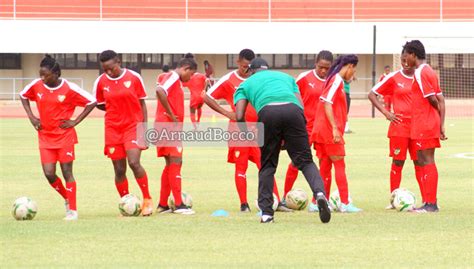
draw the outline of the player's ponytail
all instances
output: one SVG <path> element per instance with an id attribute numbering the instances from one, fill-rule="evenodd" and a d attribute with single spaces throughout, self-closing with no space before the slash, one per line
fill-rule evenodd
<path id="1" fill-rule="evenodd" d="M 59 65 L 55 59 L 50 55 L 49 54 L 45 54 L 45 56 L 42 60 L 40 64 L 40 67 L 44 67 L 48 68 L 51 72 L 56 73 L 60 78 L 61 74 L 61 70 Z"/>
<path id="2" fill-rule="evenodd" d="M 336 74 L 340 72 L 343 67 L 349 64 L 354 64 L 352 65 L 356 66 L 358 62 L 358 58 L 356 55 L 352 54 L 347 54 L 349 55 L 342 55 L 337 58 L 333 63 L 331 67 L 328 71 L 328 75 L 326 80 L 326 84 L 330 82 L 330 81 Z"/>

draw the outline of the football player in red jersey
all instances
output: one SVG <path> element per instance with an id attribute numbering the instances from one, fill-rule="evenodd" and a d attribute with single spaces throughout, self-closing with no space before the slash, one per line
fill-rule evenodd
<path id="1" fill-rule="evenodd" d="M 237 63 L 238 69 L 230 72 L 219 79 L 207 92 L 204 98 L 205 103 L 215 111 L 228 118 L 232 122 L 236 122 L 235 109 L 233 98 L 234 92 L 242 82 L 249 77 L 250 73 L 248 72 L 250 63 L 255 57 L 254 51 L 248 49 L 244 49 L 239 52 Z M 238 193 L 241 206 L 240 208 L 241 212 L 250 212 L 250 208 L 247 199 L 247 187 L 246 174 L 249 161 L 254 162 L 260 169 L 260 149 L 256 147 L 229 147 L 227 162 L 235 164 L 235 173 L 234 175 L 236 188 Z M 246 111 L 245 118 L 247 122 L 258 122 L 258 117 L 254 108 L 249 105 Z M 277 185 L 275 181 L 274 186 L 274 194 L 278 197 L 279 205 L 276 211 L 292 211 L 280 202 Z M 216 100 L 221 100 L 225 100 L 230 106 L 233 111 L 228 111 L 218 104 Z"/>
<path id="2" fill-rule="evenodd" d="M 78 125 L 96 106 L 96 100 L 92 95 L 82 89 L 77 85 L 61 78 L 61 70 L 59 65 L 52 56 L 46 55 L 41 62 L 39 71 L 40 79 L 36 79 L 25 87 L 20 94 L 22 104 L 32 124 L 38 133 L 41 161 L 44 174 L 52 187 L 65 199 L 66 209 L 66 215 L 65 220 L 77 220 L 78 216 L 76 202 L 76 183 L 73 173 L 73 162 L 75 158 L 74 144 L 78 143 L 77 136 L 74 126 Z M 56 174 L 56 164 L 58 161 L 67 186 L 64 186 L 61 180 Z M 30 101 L 35 101 L 39 114 L 39 118 L 34 115 L 30 106 Z M 75 109 L 78 106 L 86 108 L 78 115 L 76 119 L 71 119 Z"/>
<path id="3" fill-rule="evenodd" d="M 317 108 L 311 140 L 315 145 L 316 152 L 320 162 L 324 162 L 328 165 L 321 165 L 321 175 L 327 175 L 329 172 L 324 170 L 332 165 L 335 167 L 335 178 L 341 200 L 340 211 L 351 213 L 362 211 L 349 201 L 349 194 L 345 169 L 345 163 L 344 159 L 345 153 L 345 143 L 343 138 L 344 130 L 347 119 L 347 110 L 346 95 L 344 89 L 344 81 L 350 81 L 355 74 L 358 61 L 358 57 L 352 54 L 339 56 L 329 70 L 324 89 L 320 98 L 322 102 Z M 329 193 L 331 181 L 324 181 L 327 194 Z"/>
<path id="4" fill-rule="evenodd" d="M 389 146 L 389 154 L 392 158 L 392 162 L 390 174 L 390 193 L 401 186 L 402 171 L 407 155 L 407 150 L 410 154 L 410 156 L 414 163 L 416 178 L 420 188 L 422 199 L 424 202 L 424 194 L 421 171 L 422 169 L 417 160 L 415 145 L 411 141 L 410 137 L 412 106 L 411 94 L 415 68 L 406 66 L 405 59 L 402 58 L 402 69 L 388 74 L 379 82 L 373 87 L 368 97 L 374 106 L 391 122 L 388 131 L 388 137 L 390 141 Z M 378 101 L 377 97 L 381 96 L 385 97 L 387 95 L 391 96 L 393 103 L 393 113 Z M 390 204 L 386 209 L 394 209 L 393 205 Z"/>
<path id="5" fill-rule="evenodd" d="M 142 215 L 147 217 L 153 213 L 153 208 L 152 199 L 149 191 L 147 174 L 140 162 L 141 155 L 141 151 L 146 149 L 146 145 L 137 136 L 137 129 L 138 125 L 147 121 L 147 112 L 145 100 L 147 97 L 141 76 L 136 72 L 121 67 L 121 62 L 116 52 L 107 49 L 100 54 L 100 60 L 104 73 L 97 78 L 94 85 L 94 92 L 98 103 L 97 107 L 105 112 L 105 140 L 104 155 L 111 159 L 113 164 L 115 175 L 115 184 L 118 192 L 121 197 L 129 193 L 128 182 L 126 175 L 127 162 L 132 171 L 141 190 L 143 196 Z"/>
<path id="6" fill-rule="evenodd" d="M 184 120 L 184 93 L 182 87 L 182 82 L 188 82 L 197 69 L 197 65 L 193 58 L 184 58 L 180 60 L 176 69 L 159 78 L 157 82 L 157 87 L 156 91 L 158 100 L 155 123 L 174 123 L 182 124 Z M 195 213 L 192 209 L 187 207 L 182 201 L 181 194 L 181 179 L 182 156 L 183 150 L 182 146 L 157 146 L 157 156 L 165 158 L 166 164 L 162 172 L 161 183 L 160 198 L 157 210 L 160 213 L 164 213 L 171 212 L 186 215 L 190 215 Z M 172 212 L 168 204 L 168 198 L 171 192 L 174 198 L 176 209 Z"/>
<path id="7" fill-rule="evenodd" d="M 307 127 L 308 136 L 310 136 L 313 129 L 313 124 L 315 119 L 315 115 L 317 107 L 320 102 L 320 96 L 323 90 L 326 81 L 325 79 L 333 61 L 333 54 L 329 51 L 323 50 L 318 53 L 315 62 L 315 68 L 311 70 L 303 72 L 297 77 L 296 82 L 300 92 L 304 107 L 304 112 L 307 123 L 306 127 Z M 284 193 L 283 197 L 286 197 L 287 193 L 291 190 L 298 175 L 298 168 L 291 162 L 288 166 L 285 180 Z M 328 166 L 324 171 L 329 172 L 325 175 L 321 174 L 323 181 L 331 180 L 331 163 L 327 164 L 324 159 L 319 161 L 320 166 Z M 309 212 L 317 211 L 318 209 L 315 199 L 313 198 L 309 207 Z"/>
<path id="8" fill-rule="evenodd" d="M 205 75 L 201 73 L 195 72 L 191 78 L 188 82 L 183 83 L 183 86 L 188 88 L 190 92 L 190 117 L 191 121 L 196 129 L 200 122 L 202 114 L 202 107 L 204 103 L 203 97 L 205 93 L 207 87 L 209 83 L 209 79 Z M 185 58 L 190 58 L 194 59 L 194 55 L 190 53 L 186 53 Z M 197 117 L 195 116 L 197 111 Z"/>
<path id="9" fill-rule="evenodd" d="M 422 176 L 423 189 L 425 194 L 423 206 L 413 211 L 422 213 L 429 212 L 438 212 L 437 200 L 438 172 L 435 162 L 435 149 L 441 147 L 440 140 L 446 140 L 445 125 L 445 105 L 444 98 L 441 91 L 437 74 L 433 70 L 429 65 L 425 63 L 426 55 L 423 44 L 418 40 L 413 40 L 404 44 L 402 56 L 404 60 L 404 66 L 415 68 L 415 80 L 412 87 L 411 97 L 412 99 L 412 120 L 410 136 L 415 147 L 416 147 L 418 160 L 422 168 Z"/>

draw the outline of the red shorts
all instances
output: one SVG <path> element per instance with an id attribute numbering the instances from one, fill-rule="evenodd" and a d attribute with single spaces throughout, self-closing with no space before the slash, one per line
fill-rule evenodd
<path id="1" fill-rule="evenodd" d="M 345 144 L 326 144 L 316 143 L 314 144 L 314 148 L 316 151 L 316 156 L 320 159 L 327 158 L 330 156 L 345 156 Z"/>
<path id="2" fill-rule="evenodd" d="M 191 97 L 190 104 L 190 108 L 197 108 L 201 107 L 204 103 L 204 99 L 203 98 L 199 96 L 200 97 L 192 98 Z"/>
<path id="3" fill-rule="evenodd" d="M 411 140 L 411 144 L 412 143 L 414 148 L 418 151 L 418 150 L 422 150 L 435 148 L 439 148 L 441 147 L 439 138 L 432 138 L 430 139 L 421 139 Z"/>
<path id="4" fill-rule="evenodd" d="M 51 163 L 55 163 L 59 161 L 61 163 L 67 163 L 71 162 L 75 160 L 75 156 L 74 145 L 70 145 L 72 146 L 67 146 L 63 148 L 56 149 L 40 148 L 40 154 L 41 162 L 42 164 Z"/>
<path id="5" fill-rule="evenodd" d="M 229 147 L 228 154 L 228 158 L 227 162 L 230 163 L 239 163 L 251 161 L 255 163 L 255 164 L 259 164 L 261 155 L 260 152 L 260 148 L 256 147 Z"/>
<path id="6" fill-rule="evenodd" d="M 157 147 L 157 157 L 163 157 L 168 156 L 173 157 L 177 157 L 181 158 L 183 153 L 183 147 Z"/>
<path id="7" fill-rule="evenodd" d="M 407 151 L 409 151 L 411 159 L 412 160 L 417 160 L 417 151 L 412 142 L 411 144 L 411 139 L 407 137 L 390 137 L 389 149 L 390 151 L 389 156 L 393 158 L 395 160 L 406 160 L 407 155 Z"/>
<path id="8" fill-rule="evenodd" d="M 105 145 L 104 150 L 104 155 L 113 160 L 118 160 L 122 159 L 127 158 L 126 151 L 132 149 L 139 149 L 143 150 L 148 149 L 143 142 L 137 138 L 137 128 L 133 127 L 121 133 L 121 137 L 120 141 L 123 141 L 123 143 Z M 107 129 L 106 131 L 106 137 L 107 135 Z"/>

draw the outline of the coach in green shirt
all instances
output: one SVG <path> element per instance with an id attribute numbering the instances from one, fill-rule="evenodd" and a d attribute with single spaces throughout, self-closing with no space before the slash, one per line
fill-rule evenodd
<path id="1" fill-rule="evenodd" d="M 234 94 L 234 103 L 236 107 L 236 113 L 237 121 L 244 122 L 247 104 L 250 102 L 257 112 L 259 120 L 264 126 L 264 143 L 261 148 L 261 167 L 259 173 L 258 203 L 262 213 L 261 223 L 268 223 L 273 222 L 273 187 L 274 175 L 276 171 L 282 142 L 284 141 L 289 155 L 292 161 L 303 173 L 310 186 L 318 205 L 320 218 L 323 223 L 329 222 L 331 216 L 325 196 L 324 187 L 320 174 L 312 158 L 300 94 L 294 79 L 285 73 L 268 70 L 268 64 L 261 58 L 256 58 L 251 62 L 249 70 L 252 74 L 248 79 L 241 84 Z"/>

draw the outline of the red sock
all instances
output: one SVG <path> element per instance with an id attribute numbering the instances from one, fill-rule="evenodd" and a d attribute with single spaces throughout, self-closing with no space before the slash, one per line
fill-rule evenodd
<path id="1" fill-rule="evenodd" d="M 418 183 L 422 199 L 422 203 L 424 203 L 426 199 L 425 194 L 424 185 L 423 187 L 423 182 L 424 172 L 423 167 L 415 165 L 415 171 L 416 179 Z"/>
<path id="2" fill-rule="evenodd" d="M 197 117 L 198 115 L 197 121 L 199 124 L 202 114 L 202 108 L 197 108 Z"/>
<path id="3" fill-rule="evenodd" d="M 191 121 L 193 124 L 193 126 L 196 126 L 196 116 L 195 112 L 193 113 L 194 112 L 190 112 L 190 117 Z"/>
<path id="4" fill-rule="evenodd" d="M 298 175 L 298 170 L 291 162 L 288 166 L 286 175 L 285 180 L 284 189 L 284 193 L 283 197 L 286 197 L 287 194 L 293 187 Z"/>
<path id="5" fill-rule="evenodd" d="M 424 166 L 423 168 L 425 175 L 425 181 L 424 188 L 426 197 L 425 202 L 430 203 L 436 203 L 437 201 L 437 195 L 438 177 L 438 173 L 437 168 L 435 163 L 431 163 Z"/>
<path id="6" fill-rule="evenodd" d="M 61 179 L 58 176 L 55 181 L 52 183 L 49 184 L 65 199 L 67 199 L 67 194 L 63 184 L 62 183 Z"/>
<path id="7" fill-rule="evenodd" d="M 399 188 L 400 186 L 402 176 L 402 172 L 403 166 L 396 166 L 396 165 L 392 163 L 390 174 L 390 192 L 393 192 L 394 190 Z"/>
<path id="8" fill-rule="evenodd" d="M 344 159 L 341 160 L 333 161 L 334 166 L 335 170 L 335 176 L 336 184 L 337 184 L 340 197 L 342 203 L 347 204 L 348 204 L 348 187 L 346 175 L 345 170 L 345 163 Z"/>
<path id="9" fill-rule="evenodd" d="M 160 198 L 159 205 L 162 207 L 164 207 L 168 206 L 168 198 L 170 194 L 171 191 L 169 183 L 169 177 L 168 179 L 169 173 L 168 174 L 169 168 L 169 166 L 165 166 L 162 173 L 161 180 Z"/>
<path id="10" fill-rule="evenodd" d="M 143 197 L 143 199 L 151 199 L 150 192 L 149 194 L 148 180 L 146 172 L 141 178 L 136 178 L 136 180 L 141 190 Z"/>
<path id="11" fill-rule="evenodd" d="M 332 174 L 331 176 L 332 170 L 332 162 L 330 158 L 322 158 L 324 159 L 320 159 L 320 174 L 322 178 L 324 185 L 326 194 L 326 198 L 329 199 L 330 195 L 331 186 L 332 180 Z"/>
<path id="12" fill-rule="evenodd" d="M 174 200 L 177 207 L 181 205 L 182 204 L 181 189 L 181 173 L 180 175 L 181 168 L 181 164 L 173 163 L 172 162 L 169 166 L 168 176 L 169 182 L 171 188 L 171 192 L 173 193 Z"/>
<path id="13" fill-rule="evenodd" d="M 236 164 L 235 171 L 235 182 L 240 201 L 241 204 L 246 203 L 247 203 L 247 185 L 246 174 L 247 166 L 245 165 Z"/>
<path id="14" fill-rule="evenodd" d="M 281 200 L 280 199 L 278 188 L 275 177 L 274 179 L 274 183 L 273 192 L 276 196 L 278 201 L 279 204 Z"/>
<path id="15" fill-rule="evenodd" d="M 122 197 L 126 195 L 129 194 L 128 184 L 128 180 L 127 178 L 123 178 L 125 179 L 120 182 L 115 181 L 116 188 L 121 198 Z"/>
<path id="16" fill-rule="evenodd" d="M 76 211 L 77 210 L 76 201 L 76 182 L 74 181 L 72 182 L 66 182 L 67 198 L 67 199 L 69 203 L 69 209 L 72 210 Z"/>

